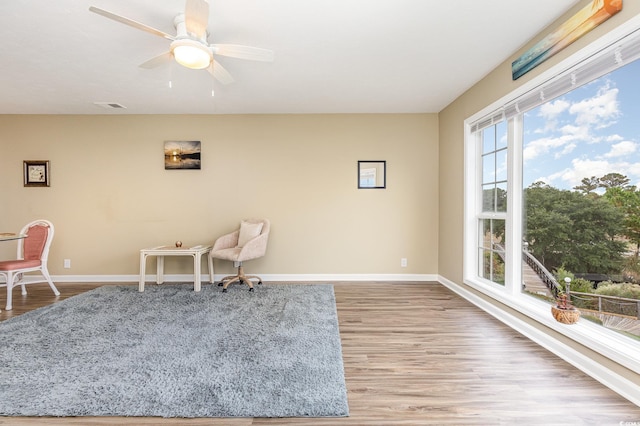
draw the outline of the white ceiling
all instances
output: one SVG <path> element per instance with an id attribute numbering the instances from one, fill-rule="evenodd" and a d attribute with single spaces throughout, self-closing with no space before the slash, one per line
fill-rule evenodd
<path id="1" fill-rule="evenodd" d="M 205 70 L 188 70 L 174 64 L 151 70 L 138 68 L 139 64 L 168 50 L 169 41 L 89 12 L 89 5 L 102 8 L 172 34 L 174 16 L 184 10 L 184 0 L 1 0 L 0 5 L 0 77 L 0 114 L 188 114 L 273 113 L 327 113 L 438 112 L 512 54 L 538 32 L 575 4 L 578 0 L 260 0 L 210 0 L 209 42 L 251 45 L 275 50 L 274 63 L 255 62 L 221 57 L 216 58 L 235 78 L 235 83 L 224 86 L 213 80 Z M 126 110 L 109 110 L 96 106 L 93 102 L 111 102 L 125 105 Z"/>

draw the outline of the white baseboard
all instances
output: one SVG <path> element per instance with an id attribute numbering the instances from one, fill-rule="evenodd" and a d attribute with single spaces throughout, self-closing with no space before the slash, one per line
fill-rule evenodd
<path id="1" fill-rule="evenodd" d="M 439 277 L 435 274 L 261 274 L 262 279 L 266 282 L 273 281 L 291 281 L 302 282 L 309 281 L 313 282 L 322 281 L 389 281 L 412 282 L 437 282 Z M 53 282 L 68 283 L 123 282 L 131 283 L 139 281 L 139 275 L 56 275 L 52 276 Z M 193 281 L 193 274 L 165 274 L 164 279 L 165 282 L 186 282 Z M 156 282 L 156 275 L 145 275 L 145 282 Z M 221 279 L 228 274 L 214 274 L 215 282 Z M 202 283 L 209 282 L 209 274 L 202 274 Z"/>
<path id="2" fill-rule="evenodd" d="M 640 407 L 640 396 L 637 385 L 619 373 L 599 363 L 575 349 L 554 338 L 549 334 L 514 316 L 506 311 L 478 296 L 464 287 L 453 282 L 439 275 L 438 282 L 505 324 L 551 352 L 630 401 Z"/>

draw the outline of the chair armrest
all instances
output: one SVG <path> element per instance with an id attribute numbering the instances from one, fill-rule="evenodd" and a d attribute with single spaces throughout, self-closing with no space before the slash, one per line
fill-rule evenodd
<path id="1" fill-rule="evenodd" d="M 239 229 L 233 232 L 222 236 L 216 239 L 211 251 L 214 252 L 218 250 L 226 249 L 236 247 L 238 242 L 239 234 Z"/>
<path id="2" fill-rule="evenodd" d="M 249 260 L 261 257 L 265 255 L 268 241 L 269 234 L 268 232 L 260 235 L 248 241 L 242 248 L 238 257 L 238 260 L 241 261 Z"/>

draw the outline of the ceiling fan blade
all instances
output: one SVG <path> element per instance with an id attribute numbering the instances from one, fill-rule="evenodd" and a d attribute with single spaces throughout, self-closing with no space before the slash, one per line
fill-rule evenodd
<path id="1" fill-rule="evenodd" d="M 213 60 L 211 64 L 207 69 L 208 72 L 213 75 L 213 77 L 221 83 L 226 85 L 231 83 L 235 81 L 231 75 L 225 68 L 221 66 L 219 62 Z"/>
<path id="2" fill-rule="evenodd" d="M 172 61 L 172 56 L 171 52 L 166 52 L 153 58 L 139 65 L 139 67 L 147 69 L 151 69 L 168 63 Z"/>
<path id="3" fill-rule="evenodd" d="M 272 50 L 248 46 L 228 44 L 214 44 L 210 45 L 213 54 L 228 57 L 258 61 L 270 62 L 274 61 L 274 53 Z"/>
<path id="4" fill-rule="evenodd" d="M 209 0 L 187 0 L 185 8 L 185 23 L 187 32 L 195 35 L 199 39 L 206 39 L 209 14 Z"/>
<path id="5" fill-rule="evenodd" d="M 116 21 L 147 32 L 170 40 L 175 40 L 175 37 L 162 31 L 130 19 L 96 7 L 92 6 L 89 9 L 90 11 Z"/>

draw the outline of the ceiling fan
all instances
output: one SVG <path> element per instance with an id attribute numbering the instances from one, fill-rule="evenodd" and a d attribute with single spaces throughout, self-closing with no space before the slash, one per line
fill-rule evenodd
<path id="1" fill-rule="evenodd" d="M 249 60 L 270 62 L 274 60 L 274 54 L 271 50 L 255 47 L 231 44 L 209 44 L 207 40 L 208 36 L 209 0 L 186 0 L 185 11 L 174 18 L 174 25 L 176 32 L 175 36 L 133 20 L 93 6 L 89 7 L 90 11 L 116 21 L 161 37 L 171 41 L 168 51 L 141 64 L 141 68 L 154 68 L 168 62 L 173 58 L 180 64 L 191 69 L 206 69 L 216 79 L 225 85 L 234 81 L 230 73 L 215 60 L 215 56 L 222 56 Z"/>

